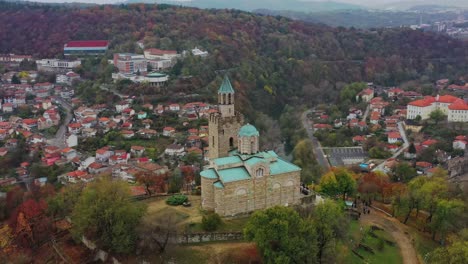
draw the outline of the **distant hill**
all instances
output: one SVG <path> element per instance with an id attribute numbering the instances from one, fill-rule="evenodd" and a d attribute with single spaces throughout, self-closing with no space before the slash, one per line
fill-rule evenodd
<path id="1" fill-rule="evenodd" d="M 267 15 L 278 15 L 297 20 L 302 20 L 308 22 L 325 24 L 331 26 L 337 26 L 361 28 L 399 27 L 419 24 L 421 17 L 423 23 L 429 24 L 439 21 L 456 19 L 457 15 L 454 11 L 444 12 L 433 12 L 425 13 L 405 11 L 393 11 L 373 10 L 375 11 L 359 10 L 333 11 L 329 12 L 317 12 L 313 13 L 292 11 L 279 11 L 263 9 L 253 11 L 257 13 Z M 468 17 L 468 11 L 466 11 L 464 15 Z"/>
<path id="2" fill-rule="evenodd" d="M 388 10 L 427 10 L 425 11 L 432 10 L 452 10 L 455 8 L 468 8 L 468 0 L 413 0 L 411 1 L 397 1 L 381 5 L 377 5 L 378 8 Z"/>
<path id="3" fill-rule="evenodd" d="M 237 9 L 247 11 L 251 11 L 257 9 L 267 8 L 273 10 L 287 10 L 296 11 L 317 12 L 341 10 L 349 10 L 362 9 L 362 6 L 346 3 L 330 1 L 311 1 L 289 0 L 288 1 L 282 0 L 128 0 L 127 3 L 161 3 L 194 7 L 208 9 L 206 8 L 229 9 Z"/>

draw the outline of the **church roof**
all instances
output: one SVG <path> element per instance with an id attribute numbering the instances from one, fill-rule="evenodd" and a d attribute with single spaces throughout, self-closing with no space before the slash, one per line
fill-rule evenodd
<path id="1" fill-rule="evenodd" d="M 253 125 L 247 124 L 243 126 L 242 126 L 239 131 L 238 136 L 244 137 L 243 136 L 247 137 L 252 136 L 259 136 L 259 132 L 258 131 Z"/>
<path id="2" fill-rule="evenodd" d="M 222 182 L 218 181 L 219 182 L 215 182 L 213 185 L 217 188 L 222 188 L 220 189 L 224 188 L 224 184 L 223 186 Z"/>
<path id="3" fill-rule="evenodd" d="M 247 180 L 251 178 L 249 172 L 243 167 L 235 167 L 237 168 L 232 168 L 220 170 L 218 172 L 221 181 L 225 183 L 230 182 L 240 181 L 243 180 Z"/>
<path id="4" fill-rule="evenodd" d="M 225 76 L 223 81 L 218 91 L 219 94 L 223 94 L 234 93 L 234 90 L 232 86 L 228 77 L 226 76 Z"/>
<path id="5" fill-rule="evenodd" d="M 217 187 L 220 188 L 224 188 L 223 184 L 231 182 L 246 180 L 251 179 L 252 177 L 247 169 L 254 166 L 258 163 L 263 163 L 269 167 L 271 177 L 272 176 L 287 173 L 299 171 L 301 170 L 301 168 L 291 163 L 281 159 L 274 151 L 267 151 L 249 155 L 242 155 L 234 152 L 230 154 L 234 156 L 232 156 L 214 159 L 213 162 L 217 168 L 211 168 L 204 170 L 199 174 L 206 179 L 219 179 L 220 181 Z M 215 185 L 219 182 L 216 182 Z"/>

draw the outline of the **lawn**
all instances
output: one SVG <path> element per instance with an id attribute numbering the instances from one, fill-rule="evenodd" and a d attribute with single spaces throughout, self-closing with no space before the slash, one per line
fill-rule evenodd
<path id="1" fill-rule="evenodd" d="M 382 230 L 371 231 L 369 226 L 361 227 L 358 221 L 352 221 L 350 224 L 350 236 L 356 246 L 357 241 L 371 248 L 373 252 L 368 251 L 363 247 L 358 247 L 354 250 L 364 258 L 364 260 L 359 257 L 350 250 L 346 257 L 346 263 L 379 263 L 398 264 L 403 263 L 401 255 L 398 247 L 390 234 Z M 395 243 L 392 245 L 382 241 L 386 240 Z"/>

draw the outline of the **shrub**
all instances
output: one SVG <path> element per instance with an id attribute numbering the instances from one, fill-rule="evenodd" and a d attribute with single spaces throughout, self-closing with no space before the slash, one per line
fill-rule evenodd
<path id="1" fill-rule="evenodd" d="M 215 231 L 222 223 L 222 221 L 220 217 L 217 213 L 211 213 L 202 217 L 202 226 L 203 230 L 208 231 Z"/>
<path id="2" fill-rule="evenodd" d="M 188 201 L 188 200 L 187 196 L 183 195 L 174 195 L 170 197 L 166 200 L 166 203 L 173 206 L 182 205 L 183 203 Z"/>

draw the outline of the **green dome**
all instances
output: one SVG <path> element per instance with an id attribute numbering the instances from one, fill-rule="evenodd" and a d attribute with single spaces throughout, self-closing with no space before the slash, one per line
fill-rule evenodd
<path id="1" fill-rule="evenodd" d="M 253 125 L 247 124 L 243 126 L 242 126 L 239 131 L 238 136 L 241 137 L 258 136 L 259 136 L 259 132 L 258 131 Z"/>

